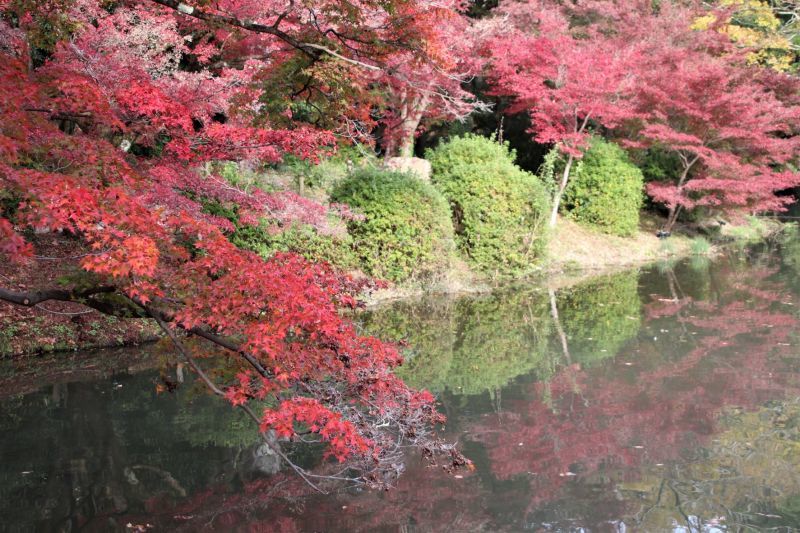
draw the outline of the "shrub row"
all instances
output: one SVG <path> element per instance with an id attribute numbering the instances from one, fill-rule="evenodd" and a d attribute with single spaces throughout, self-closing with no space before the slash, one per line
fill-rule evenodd
<path id="1" fill-rule="evenodd" d="M 447 271 L 455 248 L 478 270 L 491 275 L 520 274 L 532 269 L 544 256 L 547 241 L 546 220 L 550 203 L 550 192 L 541 178 L 521 169 L 515 164 L 515 154 L 507 144 L 467 133 L 425 153 L 432 169 L 431 184 L 409 174 L 372 167 L 360 168 L 343 176 L 336 176 L 330 194 L 331 202 L 347 204 L 363 216 L 347 222 L 347 234 L 334 236 L 322 235 L 309 227 L 292 227 L 276 233 L 263 227 L 238 226 L 231 238 L 235 244 L 267 256 L 277 251 L 294 251 L 316 261 L 326 261 L 346 270 L 359 269 L 374 277 L 400 282 L 412 279 L 429 280 Z M 622 149 L 600 139 L 594 139 L 582 160 L 576 165 L 562 205 L 568 217 L 618 235 L 632 235 L 638 227 L 643 183 L 642 173 L 630 162 Z M 234 213 L 216 213 L 235 220 Z"/>

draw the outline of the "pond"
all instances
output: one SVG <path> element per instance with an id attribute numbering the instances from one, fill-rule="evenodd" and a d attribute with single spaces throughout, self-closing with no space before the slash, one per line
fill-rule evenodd
<path id="1" fill-rule="evenodd" d="M 0 372 L 0 531 L 218 530 L 223 531 L 665 531 L 794 530 L 800 526 L 800 280 L 800 238 L 785 243 L 733 251 L 713 261 L 696 259 L 598 278 L 557 292 L 534 286 L 517 286 L 489 295 L 402 302 L 366 313 L 359 319 L 366 330 L 408 343 L 404 379 L 437 394 L 448 420 L 444 435 L 457 442 L 476 465 L 475 471 L 446 472 L 411 456 L 396 488 L 385 492 L 346 488 L 329 495 L 317 495 L 260 448 L 247 421 L 194 386 L 188 373 L 164 363 L 170 358 L 155 347 L 92 354 L 81 373 L 57 369 L 33 378 L 7 367 Z M 311 450 L 294 450 L 295 458 L 309 466 L 319 459 Z"/>

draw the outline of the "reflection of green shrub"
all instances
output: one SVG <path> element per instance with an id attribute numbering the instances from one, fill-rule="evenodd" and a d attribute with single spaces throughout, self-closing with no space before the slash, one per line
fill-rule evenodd
<path id="1" fill-rule="evenodd" d="M 405 362 L 398 370 L 398 374 L 412 387 L 423 388 L 437 392 L 446 389 L 452 358 L 456 320 L 453 302 L 430 298 L 422 301 L 410 302 L 399 302 L 392 305 L 374 310 L 364 315 L 365 324 L 368 332 L 383 339 L 403 342 Z"/>
<path id="2" fill-rule="evenodd" d="M 792 269 L 796 274 L 800 274 L 800 228 L 795 224 L 788 224 L 786 229 L 781 235 L 779 240 L 780 244 L 780 254 L 783 264 Z"/>
<path id="3" fill-rule="evenodd" d="M 454 394 L 473 395 L 502 388 L 518 376 L 535 372 L 539 378 L 546 379 L 553 371 L 547 345 L 550 323 L 546 301 L 536 294 L 500 294 L 476 298 L 464 298 L 448 305 L 408 304 L 373 311 L 366 317 L 367 329 L 372 333 L 388 339 L 405 339 L 408 344 L 408 360 L 397 372 L 411 386 L 438 392 L 448 390 Z"/>
<path id="4" fill-rule="evenodd" d="M 447 388 L 456 393 L 470 395 L 497 390 L 505 386 L 516 377 L 534 372 L 540 380 L 549 378 L 552 372 L 547 342 L 551 325 L 545 300 L 539 296 L 530 294 L 499 294 L 464 302 L 459 306 L 458 321 L 459 331 L 453 351 L 453 357 L 448 378 Z"/>
<path id="5" fill-rule="evenodd" d="M 643 200 L 643 177 L 641 171 L 629 161 L 625 152 L 618 146 L 598 138 L 594 138 L 588 151 L 578 163 L 565 191 L 562 208 L 576 221 L 597 227 L 603 231 L 614 235 L 627 236 L 633 235 L 639 228 L 639 214 Z"/>
<path id="6" fill-rule="evenodd" d="M 632 271 L 606 277 L 562 291 L 557 298 L 559 314 L 562 326 L 568 338 L 570 354 L 573 361 L 588 364 L 616 355 L 626 342 L 637 335 L 641 321 L 641 304 L 638 292 L 638 272 Z"/>
<path id="7" fill-rule="evenodd" d="M 244 412 L 226 405 L 215 398 L 207 396 L 188 397 L 195 396 L 184 393 L 178 396 L 180 407 L 173 420 L 174 426 L 182 432 L 187 441 L 196 446 L 215 446 L 229 448 L 250 446 L 260 441 L 257 425 Z"/>
<path id="8" fill-rule="evenodd" d="M 354 240 L 354 249 L 364 270 L 371 275 L 396 281 L 406 280 L 413 276 L 423 278 L 442 272 L 448 268 L 453 242 L 453 230 L 446 202 L 432 186 L 408 174 L 377 169 L 364 169 L 356 172 L 338 185 L 331 194 L 332 201 L 349 205 L 365 215 L 365 220 L 355 220 L 348 223 L 348 229 Z"/>
<path id="9" fill-rule="evenodd" d="M 486 138 L 473 135 L 466 135 L 443 144 L 425 154 L 432 166 L 432 181 L 450 202 L 459 247 L 478 268 L 488 272 L 512 273 L 526 270 L 543 255 L 545 246 L 545 219 L 549 204 L 546 190 L 536 176 L 522 170 L 514 164 L 514 154 L 507 146 Z"/>

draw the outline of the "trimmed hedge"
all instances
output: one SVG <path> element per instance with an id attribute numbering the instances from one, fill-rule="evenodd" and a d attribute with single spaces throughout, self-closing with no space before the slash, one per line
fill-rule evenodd
<path id="1" fill-rule="evenodd" d="M 639 225 L 639 217 L 644 197 L 643 193 L 644 181 L 642 172 L 630 162 L 626 153 L 618 146 L 595 137 L 582 160 L 578 162 L 564 194 L 562 208 L 569 217 L 581 223 L 594 226 L 607 233 L 622 236 L 631 236 L 637 232 Z"/>
<path id="2" fill-rule="evenodd" d="M 546 243 L 546 219 L 549 203 L 547 191 L 538 178 L 514 165 L 515 155 L 505 143 L 501 144 L 489 138 L 469 134 L 451 140 L 425 153 L 432 166 L 432 181 L 450 203 L 459 248 L 476 267 L 486 272 L 509 274 L 525 271 L 544 255 Z"/>
<path id="3" fill-rule="evenodd" d="M 301 255 L 311 262 L 326 262 L 342 270 L 353 270 L 359 268 L 359 263 L 352 249 L 352 238 L 346 233 L 333 235 L 321 234 L 311 227 L 304 225 L 294 225 L 277 232 L 264 226 L 251 226 L 241 225 L 230 237 L 231 242 L 238 247 L 255 252 L 265 258 L 272 256 L 276 252 L 293 252 Z"/>
<path id="4" fill-rule="evenodd" d="M 412 278 L 428 278 L 444 271 L 449 267 L 453 244 L 453 230 L 448 207 L 443 197 L 432 186 L 409 174 L 372 168 L 357 171 L 336 186 L 331 195 L 331 201 L 346 204 L 363 214 L 365 218 L 348 222 L 348 230 L 353 239 L 353 247 L 363 270 L 373 276 L 394 281 L 403 281 Z"/>

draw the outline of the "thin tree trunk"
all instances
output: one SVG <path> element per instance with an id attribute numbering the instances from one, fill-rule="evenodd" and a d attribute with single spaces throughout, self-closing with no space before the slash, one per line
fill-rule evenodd
<path id="1" fill-rule="evenodd" d="M 561 181 L 558 188 L 553 197 L 553 203 L 549 222 L 549 226 L 552 228 L 556 226 L 560 204 L 565 190 L 568 183 L 569 176 L 574 159 L 574 157 L 571 153 L 568 157 L 562 177 Z"/>
<path id="2" fill-rule="evenodd" d="M 683 188 L 692 167 L 698 160 L 700 156 L 696 156 L 692 159 L 688 160 L 685 155 L 680 155 L 684 162 L 684 169 L 677 185 L 677 190 L 679 195 L 683 192 Z M 663 231 L 667 233 L 671 233 L 673 227 L 683 207 L 683 205 L 676 204 L 670 208 L 665 226 L 663 227 Z"/>
<path id="3" fill-rule="evenodd" d="M 676 205 L 671 208 L 665 225 L 663 231 L 671 233 L 673 227 L 676 222 L 679 215 L 682 210 L 683 206 L 681 205 Z"/>

